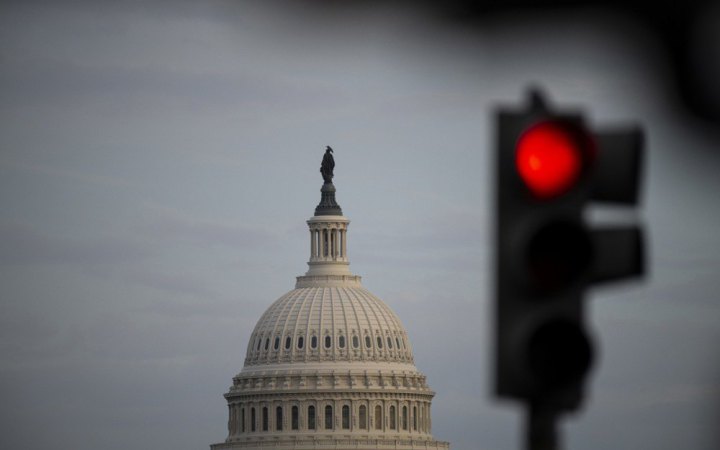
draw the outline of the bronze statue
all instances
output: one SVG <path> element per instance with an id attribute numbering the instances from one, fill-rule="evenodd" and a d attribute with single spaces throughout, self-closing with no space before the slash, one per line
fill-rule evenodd
<path id="1" fill-rule="evenodd" d="M 320 170 L 322 176 L 325 183 L 332 183 L 332 179 L 334 175 L 333 170 L 335 165 L 333 155 L 333 150 L 330 146 L 326 146 L 326 151 L 323 158 Z"/>

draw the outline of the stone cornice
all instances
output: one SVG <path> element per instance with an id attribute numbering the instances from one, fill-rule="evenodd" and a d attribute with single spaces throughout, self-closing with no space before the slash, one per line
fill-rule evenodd
<path id="1" fill-rule="evenodd" d="M 295 288 L 324 287 L 338 287 L 342 286 L 347 287 L 361 287 L 361 276 L 355 275 L 305 275 L 296 277 L 296 284 Z M 311 265 L 320 264 L 318 263 L 308 263 Z"/>
<path id="2" fill-rule="evenodd" d="M 229 401 L 250 401 L 271 403 L 275 401 L 295 400 L 299 401 L 304 400 L 311 400 L 319 402 L 329 400 L 341 400 L 345 399 L 358 400 L 396 400 L 401 401 L 410 400 L 430 402 L 435 395 L 434 391 L 413 392 L 391 391 L 372 390 L 354 391 L 341 391 L 322 390 L 318 391 L 258 391 L 254 392 L 240 391 L 232 391 L 223 395 Z"/>
<path id="3" fill-rule="evenodd" d="M 344 372 L 312 372 L 261 374 L 240 374 L 233 378 L 233 384 L 227 394 L 265 392 L 272 393 L 276 392 L 333 391 L 341 390 L 367 392 L 382 392 L 386 391 L 431 393 L 425 376 L 418 372 L 370 371 L 371 370 L 361 371 L 357 370 Z"/>

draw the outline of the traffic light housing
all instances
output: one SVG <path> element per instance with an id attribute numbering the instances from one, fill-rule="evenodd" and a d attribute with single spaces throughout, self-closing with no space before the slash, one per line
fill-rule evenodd
<path id="1" fill-rule="evenodd" d="M 633 205 L 637 202 L 643 138 L 641 130 L 632 127 L 601 132 L 591 131 L 581 113 L 549 111 L 539 92 L 532 92 L 529 104 L 522 108 L 500 110 L 497 115 L 496 314 L 495 392 L 499 397 L 516 399 L 562 411 L 575 410 L 582 402 L 583 385 L 594 360 L 594 346 L 586 325 L 583 300 L 584 291 L 593 283 L 641 275 L 644 271 L 642 233 L 637 226 L 592 229 L 585 223 L 584 210 L 591 201 L 596 201 Z"/>

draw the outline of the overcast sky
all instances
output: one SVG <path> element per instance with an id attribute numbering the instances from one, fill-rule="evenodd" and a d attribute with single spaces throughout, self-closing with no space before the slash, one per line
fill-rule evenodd
<path id="1" fill-rule="evenodd" d="M 306 271 L 309 245 L 305 220 L 312 216 L 322 182 L 318 169 L 325 145 L 335 148 L 337 198 L 351 224 L 348 241 L 351 270 L 399 315 L 410 335 L 418 365 L 437 394 L 433 403 L 433 435 L 458 450 L 509 450 L 519 448 L 520 410 L 511 404 L 497 405 L 490 397 L 489 280 L 492 112 L 498 104 L 519 105 L 529 83 L 544 87 L 554 105 L 584 109 L 592 125 L 642 123 L 648 134 L 648 159 L 642 209 L 629 217 L 646 225 L 651 273 L 646 281 L 595 291 L 588 305 L 589 319 L 602 355 L 591 379 L 586 409 L 564 424 L 568 449 L 716 449 L 720 440 L 720 361 L 718 357 L 720 298 L 718 137 L 677 113 L 659 75 L 663 65 L 648 65 L 658 54 L 657 43 L 630 22 L 590 11 L 568 21 L 559 16 L 523 21 L 501 21 L 480 30 L 439 24 L 426 12 L 365 6 L 325 13 L 286 4 L 270 7 L 240 2 L 22 2 L 0 4 L 0 424 L 0 449 L 203 449 L 226 438 L 227 408 L 222 396 L 241 367 L 249 335 L 263 311 Z"/>

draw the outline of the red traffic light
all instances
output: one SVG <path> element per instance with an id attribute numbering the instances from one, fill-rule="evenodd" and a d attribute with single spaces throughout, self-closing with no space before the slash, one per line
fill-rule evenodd
<path id="1" fill-rule="evenodd" d="M 516 148 L 516 167 L 520 176 L 535 197 L 539 199 L 549 199 L 562 195 L 571 189 L 579 179 L 591 154 L 590 140 L 588 135 L 576 125 L 554 121 L 545 121 L 536 124 L 527 129 L 519 138 Z"/>

